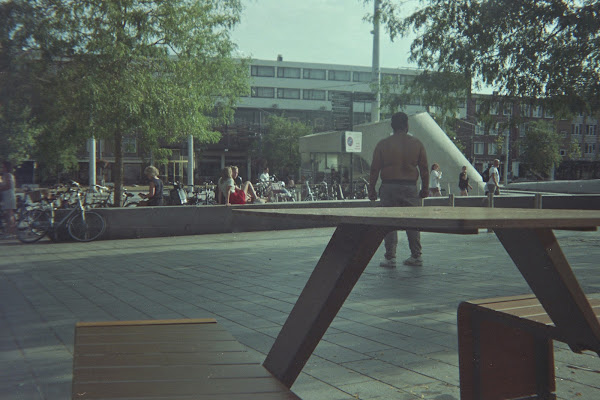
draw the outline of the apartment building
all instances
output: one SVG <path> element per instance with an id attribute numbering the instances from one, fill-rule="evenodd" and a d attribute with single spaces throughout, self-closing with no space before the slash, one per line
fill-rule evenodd
<path id="1" fill-rule="evenodd" d="M 250 64 L 251 90 L 247 95 L 241 98 L 236 111 L 233 125 L 222 128 L 223 138 L 219 144 L 206 147 L 199 164 L 200 176 L 209 176 L 217 171 L 221 165 L 236 163 L 241 166 L 243 177 L 258 175 L 262 160 L 252 160 L 247 151 L 250 143 L 261 138 L 267 118 L 272 115 L 284 116 L 294 121 L 300 121 L 312 127 L 315 132 L 338 130 L 351 130 L 353 125 L 371 122 L 371 108 L 374 97 L 371 85 L 372 79 L 372 67 L 334 64 L 312 63 L 284 61 L 279 55 L 276 60 L 252 60 Z M 381 68 L 381 77 L 400 84 L 407 82 L 420 72 L 414 69 Z M 406 113 L 422 112 L 426 108 L 419 103 L 407 105 Z"/>
<path id="2" fill-rule="evenodd" d="M 598 162 L 600 158 L 598 131 L 598 120 L 581 114 L 572 119 L 557 119 L 543 105 L 528 101 L 503 99 L 486 95 L 474 95 L 472 100 L 467 104 L 467 116 L 459 122 L 457 132 L 459 138 L 465 146 L 465 155 L 480 172 L 496 158 L 501 160 L 503 171 L 507 171 L 510 178 L 522 177 L 526 174 L 518 168 L 522 162 L 519 151 L 519 140 L 525 137 L 529 122 L 544 120 L 553 123 L 561 140 L 560 154 L 564 157 L 563 170 L 568 167 L 571 171 L 558 171 L 557 179 L 593 178 L 598 176 Z M 581 156 L 574 160 L 568 160 L 572 141 L 577 143 L 581 150 Z M 498 149 L 498 142 L 502 142 L 502 147 L 508 146 L 508 165 L 505 170 L 506 157 L 505 149 Z"/>

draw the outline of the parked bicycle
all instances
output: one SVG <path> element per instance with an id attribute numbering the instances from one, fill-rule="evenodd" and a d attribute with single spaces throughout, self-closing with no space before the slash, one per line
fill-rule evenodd
<path id="1" fill-rule="evenodd" d="M 63 210 L 64 215 L 57 222 L 56 213 L 56 208 L 52 201 L 42 201 L 40 207 L 31 209 L 23 215 L 17 223 L 17 238 L 24 243 L 32 243 L 39 240 L 48 234 L 52 235 L 57 233 L 61 229 L 66 227 L 69 236 L 75 240 L 85 242 L 96 240 L 104 233 L 106 226 L 105 219 L 99 214 L 93 211 L 87 211 L 83 203 L 81 190 L 78 183 L 72 182 L 73 191 L 76 193 L 76 206 Z"/>
<path id="2" fill-rule="evenodd" d="M 193 196 L 188 198 L 186 204 L 191 205 L 213 205 L 217 204 L 214 187 L 214 183 L 211 181 L 209 182 L 205 182 L 203 186 L 195 187 L 193 192 Z"/>
<path id="3" fill-rule="evenodd" d="M 114 207 L 114 187 L 109 187 L 98 185 L 94 185 L 95 193 L 99 193 L 99 197 L 92 196 L 92 202 L 85 201 L 83 204 L 92 208 L 99 208 Z M 135 196 L 135 194 L 128 192 L 127 189 L 123 188 L 122 195 L 123 200 L 122 207 L 137 207 L 140 203 L 132 200 Z M 86 194 L 86 199 L 89 194 L 89 190 Z"/>

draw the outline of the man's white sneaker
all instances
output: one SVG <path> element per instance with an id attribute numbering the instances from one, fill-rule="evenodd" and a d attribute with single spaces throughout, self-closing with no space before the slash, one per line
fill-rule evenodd
<path id="1" fill-rule="evenodd" d="M 387 259 L 384 261 L 380 263 L 380 265 L 381 267 L 392 268 L 396 267 L 396 258 L 391 258 L 393 259 Z"/>
<path id="2" fill-rule="evenodd" d="M 403 263 L 404 265 L 415 266 L 421 266 L 423 265 L 423 261 L 421 257 L 422 256 L 416 257 L 417 258 L 411 256 L 410 258 L 406 259 Z"/>

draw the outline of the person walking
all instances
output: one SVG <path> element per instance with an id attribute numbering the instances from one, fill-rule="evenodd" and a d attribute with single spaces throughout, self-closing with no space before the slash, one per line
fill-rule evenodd
<path id="1" fill-rule="evenodd" d="M 420 140 L 408 134 L 408 116 L 401 111 L 393 115 L 391 119 L 391 126 L 393 130 L 393 135 L 380 141 L 375 148 L 371 165 L 368 194 L 370 200 L 377 201 L 376 184 L 380 176 L 382 182 L 379 191 L 382 207 L 411 206 L 421 206 L 420 198 L 428 197 L 429 191 L 429 175 L 427 158 L 425 148 Z M 404 261 L 404 265 L 422 266 L 422 249 L 420 239 L 420 232 L 413 230 L 406 230 L 411 256 Z M 397 231 L 392 231 L 384 237 L 385 253 L 385 260 L 379 266 L 386 267 L 396 267 L 396 251 L 398 240 Z M 417 191 L 417 181 L 420 175 L 421 181 L 421 191 Z"/>
<path id="2" fill-rule="evenodd" d="M 442 178 L 442 173 L 438 163 L 434 163 L 431 168 L 430 174 L 430 178 L 429 187 L 431 197 L 441 197 L 441 186 L 440 181 Z"/>
<path id="3" fill-rule="evenodd" d="M 485 194 L 492 193 L 495 195 L 499 195 L 499 184 L 500 178 L 498 169 L 500 162 L 498 159 L 495 159 L 492 166 L 489 170 L 489 179 L 486 185 Z"/>
<path id="4" fill-rule="evenodd" d="M 468 191 L 473 187 L 469 184 L 469 180 L 467 172 L 467 166 L 462 166 L 461 172 L 459 175 L 459 179 L 458 184 L 460 191 L 460 195 L 463 196 L 468 196 Z"/>
<path id="5" fill-rule="evenodd" d="M 8 233 L 12 235 L 16 233 L 15 213 L 16 207 L 16 182 L 14 177 L 12 164 L 8 161 L 4 161 L 2 165 L 0 188 L 2 201 L 2 209 L 5 214 L 5 220 L 8 225 Z"/>

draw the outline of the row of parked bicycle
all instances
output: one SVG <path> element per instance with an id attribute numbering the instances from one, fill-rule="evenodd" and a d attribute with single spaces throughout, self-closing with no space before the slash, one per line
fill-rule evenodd
<path id="1" fill-rule="evenodd" d="M 66 185 L 59 185 L 49 190 L 25 192 L 25 196 L 18 198 L 18 207 L 15 214 L 17 238 L 22 242 L 27 243 L 35 242 L 47 235 L 53 240 L 62 240 L 70 238 L 79 241 L 91 241 L 100 237 L 106 229 L 106 222 L 102 215 L 91 210 L 95 208 L 110 207 L 114 205 L 114 188 L 97 185 L 84 191 L 76 181 Z M 348 198 L 341 185 L 335 182 L 331 186 L 324 182 L 312 185 L 307 181 L 300 185 L 287 188 L 283 182 L 271 181 L 257 183 L 256 188 L 259 196 L 271 202 L 280 202 L 301 200 L 306 201 L 329 200 L 342 200 Z M 175 182 L 165 198 L 166 205 L 216 205 L 216 186 L 211 182 L 207 182 L 188 193 L 183 184 Z M 122 207 L 134 207 L 139 205 L 139 196 L 124 189 Z M 350 198 L 367 198 L 367 184 L 364 178 L 360 185 L 355 185 L 355 189 Z"/>
<path id="2" fill-rule="evenodd" d="M 66 236 L 78 241 L 85 242 L 92 241 L 100 237 L 106 229 L 106 221 L 98 212 L 90 211 L 84 202 L 85 194 L 77 182 L 71 182 L 68 186 L 60 185 L 43 194 L 39 191 L 25 192 L 24 198 L 19 198 L 15 214 L 16 228 L 15 234 L 22 243 L 34 243 L 47 235 L 53 240 L 64 240 Z"/>

